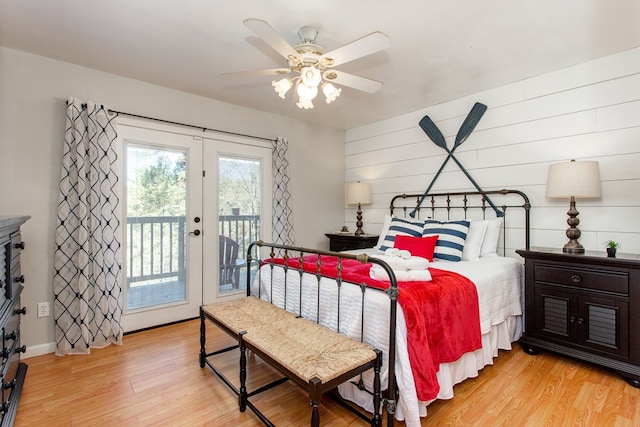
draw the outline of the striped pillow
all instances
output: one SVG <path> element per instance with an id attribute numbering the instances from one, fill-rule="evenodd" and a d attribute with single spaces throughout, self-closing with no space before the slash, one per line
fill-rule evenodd
<path id="1" fill-rule="evenodd" d="M 394 247 L 395 237 L 397 235 L 402 235 L 420 237 L 423 235 L 424 221 L 411 221 L 400 218 L 392 217 L 389 228 L 383 242 L 382 243 L 379 248 L 382 252 Z"/>
<path id="2" fill-rule="evenodd" d="M 460 261 L 462 256 L 463 249 L 470 225 L 470 221 L 466 220 L 442 222 L 433 220 L 425 220 L 423 236 L 439 235 L 435 248 L 434 259 L 452 261 Z"/>

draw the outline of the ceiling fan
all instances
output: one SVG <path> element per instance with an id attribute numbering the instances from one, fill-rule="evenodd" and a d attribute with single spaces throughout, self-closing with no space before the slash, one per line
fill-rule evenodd
<path id="1" fill-rule="evenodd" d="M 313 108 L 312 100 L 317 96 L 318 88 L 322 89 L 328 104 L 334 101 L 340 94 L 342 89 L 333 85 L 350 87 L 364 92 L 373 93 L 377 92 L 382 86 L 381 82 L 340 71 L 332 68 L 385 49 L 391 45 L 388 36 L 380 32 L 374 32 L 334 50 L 329 52 L 314 42 L 318 33 L 315 28 L 307 26 L 302 27 L 299 31 L 300 43 L 292 46 L 265 21 L 257 19 L 248 19 L 243 22 L 247 27 L 274 49 L 288 61 L 288 67 L 240 72 L 224 73 L 221 77 L 230 78 L 240 78 L 258 76 L 277 76 L 294 75 L 284 77 L 278 81 L 273 80 L 272 85 L 280 97 L 284 99 L 287 92 L 295 85 L 299 100 L 296 105 L 303 110 Z"/>

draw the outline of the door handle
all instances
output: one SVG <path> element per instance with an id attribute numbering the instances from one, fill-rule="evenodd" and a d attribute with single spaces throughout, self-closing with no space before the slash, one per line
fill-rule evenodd
<path id="1" fill-rule="evenodd" d="M 201 233 L 201 231 L 197 229 L 192 232 L 189 232 L 189 235 L 199 236 Z"/>

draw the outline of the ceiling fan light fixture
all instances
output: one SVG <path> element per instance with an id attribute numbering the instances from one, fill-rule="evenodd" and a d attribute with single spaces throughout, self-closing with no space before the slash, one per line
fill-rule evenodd
<path id="1" fill-rule="evenodd" d="M 304 85 L 310 88 L 317 88 L 318 84 L 321 82 L 322 78 L 320 71 L 316 68 L 311 66 L 301 68 L 301 79 Z"/>
<path id="2" fill-rule="evenodd" d="M 323 84 L 322 90 L 326 98 L 326 103 L 328 104 L 336 100 L 337 98 L 341 93 L 341 88 L 336 88 L 333 84 L 329 83 L 324 83 L 326 84 Z"/>
<path id="3" fill-rule="evenodd" d="M 274 89 L 282 99 L 286 99 L 285 98 L 286 93 L 290 90 L 292 86 L 292 82 L 290 78 L 284 78 L 278 81 L 272 81 L 272 85 Z"/>
<path id="4" fill-rule="evenodd" d="M 272 85 L 275 91 L 283 100 L 294 85 L 300 100 L 295 104 L 302 109 L 314 108 L 312 101 L 321 87 L 327 103 L 334 102 L 341 93 L 341 88 L 335 86 L 331 83 L 336 82 L 339 86 L 351 88 L 369 93 L 376 93 L 382 86 L 382 82 L 336 70 L 326 70 L 332 67 L 341 65 L 388 48 L 390 44 L 389 37 L 378 31 L 372 33 L 351 42 L 329 52 L 315 42 L 318 32 L 315 28 L 309 26 L 301 27 L 299 33 L 300 43 L 293 45 L 283 38 L 267 21 L 251 18 L 243 21 L 246 26 L 288 62 L 288 67 L 281 68 L 221 74 L 223 78 L 257 76 L 278 76 L 279 80 L 273 80 Z M 286 74 L 292 74 L 290 77 L 281 78 Z"/>

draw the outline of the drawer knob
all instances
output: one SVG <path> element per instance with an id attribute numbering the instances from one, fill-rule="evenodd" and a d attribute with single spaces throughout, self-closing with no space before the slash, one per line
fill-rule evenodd
<path id="1" fill-rule="evenodd" d="M 571 323 L 575 323 L 576 319 L 576 317 L 574 316 L 570 316 L 569 318 L 569 322 Z"/>
<path id="2" fill-rule="evenodd" d="M 24 242 L 20 242 L 15 244 L 15 248 L 18 249 L 24 250 L 25 248 L 25 244 Z"/>
<path id="3" fill-rule="evenodd" d="M 23 283 L 23 284 L 25 283 L 25 279 L 24 275 L 20 275 L 22 276 L 16 277 L 15 276 L 14 281 L 18 283 Z"/>
<path id="4" fill-rule="evenodd" d="M 16 348 L 15 351 L 17 353 L 26 353 L 27 348 L 26 345 L 23 345 L 23 346 Z"/>
<path id="5" fill-rule="evenodd" d="M 571 276 L 571 279 L 573 283 L 577 283 L 576 284 L 581 282 L 581 276 L 575 274 Z"/>
<path id="6" fill-rule="evenodd" d="M 582 325 L 584 323 L 584 319 L 580 317 L 577 319 L 577 323 L 580 325 Z"/>
<path id="7" fill-rule="evenodd" d="M 20 308 L 22 309 L 17 309 L 15 312 L 15 314 L 19 314 L 26 315 L 27 311 L 26 305 L 25 307 Z"/>
<path id="8" fill-rule="evenodd" d="M 17 379 L 15 379 L 10 382 L 7 382 L 3 384 L 4 389 L 11 389 L 15 388 L 15 387 L 17 383 Z"/>
<path id="9" fill-rule="evenodd" d="M 5 340 L 15 340 L 17 337 L 17 331 L 14 331 L 10 333 L 5 335 Z"/>

